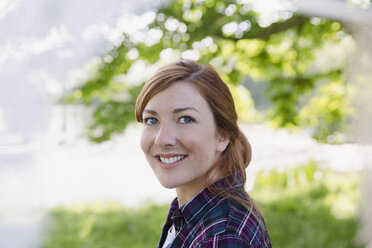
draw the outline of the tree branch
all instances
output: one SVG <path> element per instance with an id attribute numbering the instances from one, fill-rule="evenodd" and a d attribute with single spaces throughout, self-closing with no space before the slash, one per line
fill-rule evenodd
<path id="1" fill-rule="evenodd" d="M 266 28 L 256 27 L 249 31 L 244 34 L 242 38 L 228 37 L 226 37 L 221 34 L 221 37 L 234 40 L 236 41 L 240 39 L 255 39 L 255 38 L 264 40 L 268 40 L 271 35 L 278 33 L 291 28 L 302 24 L 309 20 L 309 17 L 305 16 L 295 16 L 283 22 L 274 23 L 268 27 Z"/>
<path id="2" fill-rule="evenodd" d="M 309 17 L 301 16 L 294 16 L 294 17 L 283 22 L 275 23 L 274 23 L 270 26 L 266 28 L 262 28 L 260 31 L 255 34 L 252 35 L 256 37 L 253 37 L 265 40 L 266 40 L 272 35 L 291 28 L 302 24 L 309 20 Z M 254 38 L 250 36 L 248 31 L 243 37 L 244 38 Z M 245 37 L 246 36 L 247 36 L 249 37 Z"/>

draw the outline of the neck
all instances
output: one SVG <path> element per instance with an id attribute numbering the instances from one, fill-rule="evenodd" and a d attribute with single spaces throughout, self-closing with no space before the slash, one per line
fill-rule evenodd
<path id="1" fill-rule="evenodd" d="M 212 171 L 209 175 L 209 177 L 203 176 L 196 179 L 191 182 L 188 183 L 178 187 L 176 189 L 178 204 L 179 208 L 180 207 L 187 203 L 201 191 L 207 187 L 207 186 L 221 178 L 223 177 L 216 172 L 217 171 Z"/>
<path id="2" fill-rule="evenodd" d="M 195 180 L 194 181 L 184 185 L 177 187 L 176 190 L 179 208 L 180 207 L 184 205 L 188 202 L 194 197 L 202 190 L 207 186 L 204 176 Z"/>

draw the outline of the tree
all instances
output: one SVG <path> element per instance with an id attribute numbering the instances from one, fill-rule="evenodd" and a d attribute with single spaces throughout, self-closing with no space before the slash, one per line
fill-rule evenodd
<path id="1" fill-rule="evenodd" d="M 147 38 L 140 40 L 123 32 L 123 42 L 104 55 L 101 62 L 93 76 L 84 82 L 66 97 L 67 103 L 82 103 L 94 109 L 93 118 L 88 134 L 93 142 L 102 142 L 108 140 L 115 134 L 121 133 L 130 122 L 134 121 L 134 108 L 136 98 L 143 84 L 133 85 L 122 81 L 123 75 L 128 74 L 132 66 L 141 61 L 148 65 L 160 63 L 165 54 L 171 54 L 173 60 L 191 56 L 203 63 L 209 63 L 216 68 L 224 80 L 234 89 L 248 80 L 247 76 L 257 84 L 265 84 L 265 95 L 272 103 L 270 108 L 263 115 L 265 119 L 269 119 L 276 127 L 310 127 L 314 129 L 314 137 L 322 141 L 327 141 L 327 137 L 343 130 L 347 116 L 350 112 L 348 101 L 348 88 L 343 75 L 345 59 L 321 67 L 318 61 L 328 47 L 340 46 L 352 43 L 349 32 L 343 24 L 337 21 L 322 18 L 298 15 L 289 9 L 277 11 L 270 20 L 263 19 L 258 12 L 254 11 L 252 4 L 248 1 L 192 0 L 169 1 L 157 11 L 153 20 L 143 32 Z M 243 95 L 249 98 L 249 93 Z"/>

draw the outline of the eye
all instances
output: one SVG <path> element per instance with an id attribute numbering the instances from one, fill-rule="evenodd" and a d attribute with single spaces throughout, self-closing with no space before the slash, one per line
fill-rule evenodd
<path id="1" fill-rule="evenodd" d="M 190 124 L 195 122 L 195 121 L 192 117 L 188 116 L 182 116 L 179 120 L 180 123 L 185 124 Z"/>
<path id="2" fill-rule="evenodd" d="M 158 123 L 158 120 L 157 119 L 152 117 L 147 117 L 149 118 L 145 118 L 143 122 L 145 125 L 154 125 Z"/>

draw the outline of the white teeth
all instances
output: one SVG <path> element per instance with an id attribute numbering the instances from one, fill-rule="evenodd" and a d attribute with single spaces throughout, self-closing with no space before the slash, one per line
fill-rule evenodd
<path id="1" fill-rule="evenodd" d="M 168 164 L 176 162 L 184 158 L 184 157 L 182 154 L 181 156 L 177 156 L 168 158 L 161 157 L 161 156 L 159 157 L 161 161 L 162 162 Z"/>

